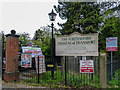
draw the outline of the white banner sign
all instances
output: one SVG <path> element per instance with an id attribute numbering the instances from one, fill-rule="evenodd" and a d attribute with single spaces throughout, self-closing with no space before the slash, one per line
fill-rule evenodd
<path id="1" fill-rule="evenodd" d="M 46 72 L 45 63 L 45 59 L 44 55 L 40 55 L 42 56 L 39 56 L 39 73 L 45 73 Z M 36 64 L 36 68 L 38 74 L 38 56 L 36 56 L 35 58 Z"/>
<path id="2" fill-rule="evenodd" d="M 56 37 L 56 56 L 98 56 L 98 35 L 97 33 L 89 34 L 81 34 L 79 33 L 75 32 L 69 35 L 60 36 Z"/>

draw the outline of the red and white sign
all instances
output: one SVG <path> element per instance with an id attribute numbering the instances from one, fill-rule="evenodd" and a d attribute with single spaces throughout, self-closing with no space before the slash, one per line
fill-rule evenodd
<path id="1" fill-rule="evenodd" d="M 80 60 L 80 73 L 94 73 L 94 65 L 93 60 Z"/>
<path id="2" fill-rule="evenodd" d="M 106 51 L 117 51 L 118 50 L 117 45 L 117 37 L 108 37 L 110 38 L 106 38 Z"/>

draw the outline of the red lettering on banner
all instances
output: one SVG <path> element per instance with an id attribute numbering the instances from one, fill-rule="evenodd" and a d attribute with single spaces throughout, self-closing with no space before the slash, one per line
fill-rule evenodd
<path id="1" fill-rule="evenodd" d="M 32 53 L 32 51 L 25 51 L 25 53 Z"/>
<path id="2" fill-rule="evenodd" d="M 116 39 L 107 39 L 106 42 L 113 41 L 114 40 L 118 40 Z"/>

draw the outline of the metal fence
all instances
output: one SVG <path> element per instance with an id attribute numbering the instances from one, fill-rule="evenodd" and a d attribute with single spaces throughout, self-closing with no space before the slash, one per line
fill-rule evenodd
<path id="1" fill-rule="evenodd" d="M 113 79 L 112 78 L 113 78 L 116 70 L 120 69 L 120 58 L 119 55 L 116 54 L 116 52 L 114 52 L 114 54 L 112 58 L 113 60 L 112 60 L 112 63 L 111 63 L 111 56 L 109 52 L 107 56 L 107 82 L 108 82 Z M 111 64 L 112 64 L 112 76 L 111 76 Z M 113 77 L 111 78 L 111 77 Z"/>
<path id="2" fill-rule="evenodd" d="M 36 70 L 37 69 L 33 67 L 31 68 L 21 68 L 20 66 L 19 70 L 20 69 L 19 81 L 26 82 L 32 84 L 36 84 L 34 83 L 38 84 L 38 82 L 41 86 L 58 87 L 62 87 L 67 86 L 77 88 L 75 87 L 80 88 L 84 88 L 86 87 L 91 88 L 93 87 L 100 88 L 100 77 L 99 73 L 100 75 L 99 61 L 99 57 L 87 57 L 87 60 L 94 60 L 94 73 L 80 73 L 80 59 L 81 61 L 82 57 L 75 57 L 77 58 L 71 57 L 66 57 L 66 61 L 65 62 L 65 57 L 56 57 L 55 60 L 56 63 L 55 64 L 54 79 L 52 76 L 52 71 L 47 71 L 44 73 L 38 74 Z M 46 63 L 48 62 L 47 60 Z"/>
<path id="3" fill-rule="evenodd" d="M 82 87 L 95 87 L 99 88 L 100 86 L 100 80 L 99 71 L 100 71 L 99 68 L 100 70 L 99 65 L 99 58 L 97 57 L 87 57 L 86 60 L 93 60 L 94 62 L 94 73 L 80 73 L 80 60 L 82 60 L 82 57 L 78 57 L 74 58 L 75 57 L 68 57 L 68 60 L 67 63 L 68 61 L 67 66 L 67 83 L 69 86 Z"/>

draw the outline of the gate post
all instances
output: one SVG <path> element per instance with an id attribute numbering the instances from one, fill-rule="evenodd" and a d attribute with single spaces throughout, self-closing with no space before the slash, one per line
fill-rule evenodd
<path id="1" fill-rule="evenodd" d="M 4 75 L 4 80 L 8 82 L 12 81 L 17 80 L 19 79 L 19 75 L 18 64 L 18 57 L 19 59 L 18 55 L 19 43 L 19 35 L 15 35 L 16 31 L 15 30 L 11 30 L 11 34 L 7 34 L 6 37 L 6 65 Z"/>
<path id="2" fill-rule="evenodd" d="M 107 63 L 106 65 L 107 61 L 106 54 L 105 53 L 101 53 L 100 56 L 100 87 L 103 88 L 107 88 L 107 78 L 106 75 L 107 77 L 106 69 Z"/>
<path id="3" fill-rule="evenodd" d="M 3 32 L 4 31 L 0 32 L 0 79 L 2 76 L 2 81 L 3 79 L 3 53 L 4 47 L 2 46 L 4 46 L 3 42 L 4 40 L 4 36 Z"/>

